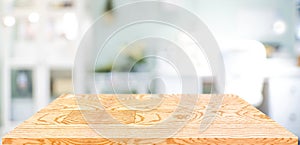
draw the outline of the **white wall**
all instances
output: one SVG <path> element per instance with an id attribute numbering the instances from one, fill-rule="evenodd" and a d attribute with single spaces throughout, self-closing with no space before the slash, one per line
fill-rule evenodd
<path id="1" fill-rule="evenodd" d="M 199 15 L 201 19 L 205 21 L 210 28 L 217 37 L 240 37 L 248 39 L 255 39 L 264 42 L 276 42 L 281 43 L 285 50 L 293 53 L 293 49 L 295 40 L 295 28 L 296 8 L 296 4 L 294 0 L 225 0 L 199 0 L 197 1 L 189 1 L 189 4 L 186 6 L 192 11 Z M 286 32 L 280 35 L 276 34 L 273 30 L 273 25 L 278 19 L 286 23 Z"/>
<path id="2" fill-rule="evenodd" d="M 2 92 L 3 94 L 2 87 L 2 81 L 3 81 L 2 79 L 3 75 L 2 70 L 3 72 L 2 66 L 3 68 L 3 57 L 4 59 L 3 54 L 3 49 L 1 44 L 2 44 L 1 42 L 2 38 L 1 33 L 2 35 L 2 25 L 0 25 L 0 114 L 2 114 L 2 103 L 3 97 Z M 2 124 L 2 115 L 0 115 L 0 127 Z M 0 14 L 2 11 L 1 12 L 2 4 L 0 1 Z"/>

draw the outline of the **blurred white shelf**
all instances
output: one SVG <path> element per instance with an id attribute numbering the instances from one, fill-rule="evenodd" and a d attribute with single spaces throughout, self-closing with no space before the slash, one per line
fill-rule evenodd
<path id="1" fill-rule="evenodd" d="M 16 7 L 14 5 L 15 1 L 8 0 L 0 1 L 0 9 L 6 10 L 3 16 L 9 15 L 15 18 L 15 24 L 10 27 L 1 27 L 1 35 L 6 36 L 1 38 L 1 46 L 3 57 L 3 81 L 3 89 L 1 103 L 0 119 L 3 124 L 2 129 L 5 133 L 12 129 L 26 118 L 31 115 L 42 107 L 48 104 L 51 100 L 51 75 L 53 71 L 61 70 L 71 72 L 73 65 L 73 60 L 79 40 L 79 36 L 71 40 L 66 40 L 64 28 L 61 25 L 65 22 L 64 17 L 66 13 L 72 13 L 72 19 L 75 14 L 75 19 L 79 16 L 84 19 L 88 16 L 84 7 L 85 1 L 76 0 L 72 0 L 74 3 L 72 7 L 59 7 L 55 3 L 56 7 L 52 7 L 48 4 L 55 2 L 56 3 L 61 1 L 44 0 L 46 1 L 32 0 L 34 2 L 29 4 L 25 3 L 25 7 L 20 6 Z M 11 90 L 12 85 L 11 76 L 12 70 L 24 70 L 28 69 L 32 71 L 32 96 L 31 100 L 22 101 L 16 100 L 12 97 Z M 29 17 L 33 12 L 39 14 L 39 21 L 30 23 Z M 78 21 L 78 27 L 73 28 L 78 34 L 82 33 L 82 21 Z M 28 104 L 32 106 L 32 113 L 28 110 L 24 110 L 24 108 L 28 107 Z M 15 112 L 11 109 L 14 102 L 17 106 Z M 7 11 L 7 7 L 9 7 L 10 11 Z M 58 26 L 62 27 L 57 30 Z M 17 121 L 12 120 L 14 117 Z M 21 114 L 20 117 L 16 115 Z"/>
<path id="2" fill-rule="evenodd" d="M 10 68 L 16 68 L 14 69 L 21 68 L 31 68 L 37 65 L 36 61 L 37 63 L 37 61 L 33 59 L 27 59 L 17 58 L 13 58 L 15 59 L 10 59 L 9 62 Z"/>
<path id="3" fill-rule="evenodd" d="M 46 60 L 46 64 L 52 69 L 72 69 L 73 65 L 73 59 L 69 58 L 70 59 L 61 59 L 55 58 L 57 59 L 48 59 Z"/>
<path id="4" fill-rule="evenodd" d="M 73 65 L 73 60 L 71 59 L 48 59 L 43 62 L 36 59 L 20 58 L 12 58 L 14 59 L 10 59 L 10 67 L 15 69 L 22 68 L 33 68 L 38 66 L 39 65 L 43 65 L 51 69 L 72 69 Z"/>
<path id="5" fill-rule="evenodd" d="M 61 16 L 66 13 L 73 12 L 74 12 L 75 9 L 73 8 L 56 9 L 51 8 L 47 8 L 47 10 L 52 11 L 52 12 L 46 15 L 51 16 Z M 30 15 L 33 11 L 33 10 L 29 8 L 25 8 L 23 9 L 17 9 L 15 10 L 11 13 L 9 14 L 16 17 L 28 17 L 28 15 Z"/>

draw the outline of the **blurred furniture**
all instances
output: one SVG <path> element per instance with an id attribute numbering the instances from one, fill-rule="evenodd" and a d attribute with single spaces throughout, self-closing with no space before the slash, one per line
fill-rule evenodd
<path id="1" fill-rule="evenodd" d="M 54 97 L 55 93 L 52 88 L 67 88 L 66 84 L 71 82 L 71 73 L 77 44 L 79 39 L 78 34 L 82 33 L 82 24 L 85 17 L 84 1 L 74 0 L 60 0 L 56 1 L 48 0 L 44 1 L 34 0 L 4 0 L 0 2 L 3 23 L 1 33 L 6 36 L 1 41 L 1 48 L 3 52 L 3 74 L 1 80 L 3 91 L 1 95 L 1 119 L 4 133 L 12 129 L 18 124 L 26 119 L 34 113 L 47 105 Z M 65 78 L 64 82 L 56 78 Z M 82 21 L 79 21 L 77 17 L 82 17 Z M 63 86 L 56 86 L 58 85 L 63 84 Z"/>
<path id="2" fill-rule="evenodd" d="M 222 51 L 224 61 L 226 77 L 225 93 L 235 94 L 246 100 L 246 101 L 255 106 L 259 106 L 263 100 L 262 93 L 264 78 L 264 73 L 266 57 L 266 53 L 264 47 L 260 42 L 252 40 L 247 40 L 235 39 L 233 40 L 224 40 L 220 42 L 220 46 Z"/>
<path id="3" fill-rule="evenodd" d="M 76 96 L 65 94 L 58 98 L 44 109 L 37 113 L 30 119 L 20 125 L 14 130 L 3 137 L 3 144 L 98 144 L 114 144 L 116 142 L 128 144 L 152 144 L 156 143 L 161 144 L 252 144 L 274 144 L 297 145 L 298 141 L 297 137 L 275 122 L 254 107 L 238 97 L 233 95 L 225 95 L 222 105 L 227 107 L 221 107 L 218 116 L 205 132 L 201 132 L 199 129 L 207 103 L 210 99 L 210 95 L 200 95 L 201 99 L 196 103 L 195 110 L 190 121 L 174 135 L 170 134 L 166 139 L 162 133 L 169 131 L 171 126 L 186 120 L 182 118 L 182 113 L 173 113 L 178 106 L 180 98 L 192 96 L 186 95 L 162 95 L 158 97 L 152 97 L 148 95 L 110 95 L 80 95 Z M 153 138 L 150 133 L 147 139 L 129 137 L 136 133 L 121 126 L 117 129 L 118 123 L 125 125 L 125 124 L 144 126 L 154 126 L 161 121 L 165 121 L 166 125 L 156 131 L 152 132 L 154 136 L 160 135 L 162 138 Z M 88 122 L 83 115 L 82 112 L 86 115 L 90 116 L 93 124 L 104 125 L 109 128 L 100 127 L 100 131 L 107 131 L 113 134 L 114 138 L 104 138 L 89 126 L 86 126 Z M 127 105 L 132 105 L 131 108 L 140 101 L 146 101 L 151 104 L 160 99 L 161 104 L 153 110 L 149 110 L 129 109 Z M 104 115 L 104 111 L 117 121 L 113 123 L 109 121 L 106 115 Z M 171 116 L 175 119 L 174 122 L 166 122 L 166 119 Z M 78 101 L 83 102 L 80 110 L 78 110 Z M 103 104 L 103 108 L 99 109 L 97 103 Z M 124 98 L 121 103 L 119 98 Z M 185 108 L 188 106 L 180 106 Z M 127 135 L 119 135 L 123 133 Z"/>
<path id="4" fill-rule="evenodd" d="M 299 113 L 300 108 L 299 104 L 300 100 L 300 68 L 296 66 L 296 62 L 292 59 L 269 59 L 267 67 L 268 73 L 268 81 L 269 85 L 267 98 L 268 96 L 268 115 L 273 119 L 286 128 L 295 134 L 299 137 L 300 135 L 300 111 Z"/>

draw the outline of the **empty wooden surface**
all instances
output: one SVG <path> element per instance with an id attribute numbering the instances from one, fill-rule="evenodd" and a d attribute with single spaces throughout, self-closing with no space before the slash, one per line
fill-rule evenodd
<path id="1" fill-rule="evenodd" d="M 280 144 L 285 145 L 290 144 L 297 145 L 298 141 L 297 137 L 275 122 L 254 107 L 238 97 L 233 95 L 225 95 L 219 110 L 216 114 L 216 118 L 205 132 L 199 132 L 199 127 L 210 99 L 210 95 L 201 95 L 185 127 L 171 137 L 162 139 L 150 138 L 145 139 L 139 138 L 128 138 L 124 137 L 120 138 L 108 139 L 100 136 L 95 130 L 91 129 L 81 113 L 83 112 L 95 117 L 96 120 L 90 119 L 89 123 L 105 123 L 113 128 L 118 124 L 112 124 L 104 118 L 99 119 L 105 110 L 107 112 L 122 124 L 135 125 L 154 125 L 165 120 L 171 114 L 172 114 L 178 105 L 180 98 L 189 96 L 185 95 L 164 95 L 163 100 L 150 100 L 155 104 L 159 103 L 159 106 L 151 106 L 157 109 L 144 110 L 128 108 L 124 103 L 143 104 L 138 101 L 126 100 L 121 101 L 114 95 L 79 95 L 75 96 L 70 94 L 66 94 L 61 96 L 46 107 L 27 120 L 3 137 L 2 143 L 5 144 L 148 144 L 152 143 L 161 144 Z M 147 100 L 148 95 L 134 95 L 140 100 Z M 97 100 L 99 99 L 104 108 L 99 107 Z M 86 104 L 86 106 L 78 107 L 78 101 L 82 104 Z M 160 134 L 164 130 L 158 131 L 152 133 Z M 117 137 L 118 131 L 124 131 L 121 129 L 115 132 Z"/>

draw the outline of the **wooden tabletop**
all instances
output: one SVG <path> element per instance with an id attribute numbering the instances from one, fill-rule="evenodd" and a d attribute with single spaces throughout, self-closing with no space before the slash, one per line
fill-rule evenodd
<path id="1" fill-rule="evenodd" d="M 121 95 L 93 95 L 77 95 L 65 94 L 55 100 L 45 108 L 41 110 L 3 137 L 2 144 L 148 144 L 152 143 L 161 144 L 278 144 L 287 145 L 289 144 L 298 145 L 298 138 L 264 114 L 237 96 L 231 95 L 225 95 L 214 120 L 203 132 L 199 130 L 202 121 L 208 107 L 211 95 L 200 95 L 199 99 L 186 125 L 173 135 L 167 138 L 135 138 L 123 136 L 118 139 L 118 133 L 126 131 L 121 129 L 115 129 L 116 124 L 107 122 L 107 118 L 101 118 L 101 114 L 108 113 L 123 126 L 129 125 L 152 126 L 165 121 L 174 111 L 183 97 L 189 97 L 189 95 L 161 95 L 163 99 L 151 101 L 158 105 L 146 110 L 143 105 L 132 108 L 130 106 L 132 102 L 136 105 L 142 102 L 135 102 L 129 99 L 123 102 L 119 100 Z M 92 123 L 106 123 L 106 125 L 111 127 L 111 131 L 116 134 L 115 138 L 106 138 L 101 135 L 101 132 L 108 131 L 106 127 L 94 129 L 89 125 Z M 134 95 L 134 98 L 140 100 L 149 100 L 149 95 Z M 152 133 L 154 134 L 163 134 L 166 130 L 161 129 Z M 95 120 L 92 117 L 87 120 L 86 113 L 90 116 L 94 116 Z M 170 123 L 170 128 L 174 127 L 174 123 Z M 99 108 L 99 101 L 103 105 Z M 177 117 L 182 119 L 182 115 Z"/>

